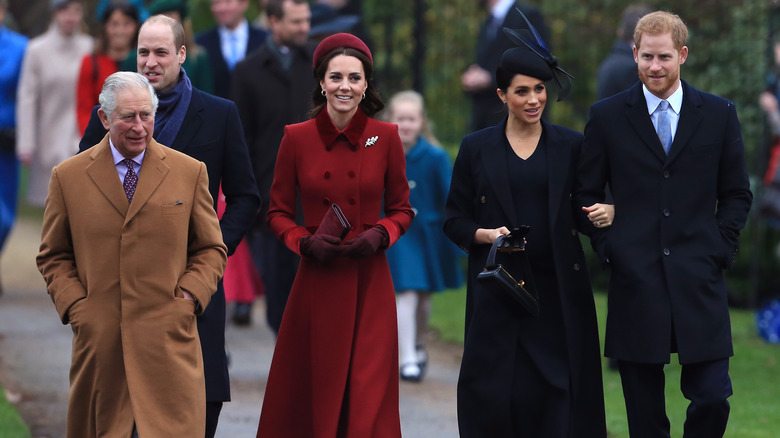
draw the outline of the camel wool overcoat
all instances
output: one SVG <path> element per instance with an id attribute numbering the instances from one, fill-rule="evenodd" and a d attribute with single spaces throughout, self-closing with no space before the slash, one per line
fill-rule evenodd
<path id="1" fill-rule="evenodd" d="M 70 323 L 74 334 L 70 380 L 67 434 L 69 438 L 128 438 L 135 422 L 139 436 L 146 438 L 186 438 L 202 436 L 205 428 L 205 388 L 202 359 L 195 315 L 204 311 L 225 269 L 226 250 L 208 189 L 206 165 L 153 141 L 147 146 L 133 200 L 129 204 L 112 157 L 107 134 L 99 145 L 60 164 L 52 170 L 44 218 L 41 247 L 37 262 L 63 324 Z M 183 298 L 182 289 L 191 293 L 200 305 Z"/>

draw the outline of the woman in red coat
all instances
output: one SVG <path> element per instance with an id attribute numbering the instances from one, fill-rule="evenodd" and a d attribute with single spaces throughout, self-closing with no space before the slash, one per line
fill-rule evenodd
<path id="1" fill-rule="evenodd" d="M 135 6 L 129 3 L 117 0 L 109 3 L 104 12 L 99 27 L 99 32 L 94 52 L 83 57 L 77 84 L 77 118 L 79 133 L 84 133 L 90 119 L 93 107 L 98 104 L 98 98 L 106 78 L 119 70 L 122 63 L 136 46 L 137 35 L 140 24 L 139 14 Z"/>
<path id="2" fill-rule="evenodd" d="M 278 153 L 267 221 L 270 229 L 302 259 L 282 321 L 267 384 L 257 436 L 271 438 L 351 437 L 400 438 L 397 334 L 394 291 L 384 249 L 396 242 L 409 226 L 414 215 L 410 206 L 403 148 L 395 125 L 370 118 L 384 106 L 370 82 L 373 66 L 370 50 L 360 39 L 348 34 L 337 34 L 323 40 L 314 53 L 314 72 L 319 84 L 314 93 L 313 120 L 287 127 Z M 321 223 L 330 224 L 332 204 L 340 206 L 351 226 L 345 238 L 316 232 Z M 296 198 L 300 194 L 305 226 L 295 225 Z"/>

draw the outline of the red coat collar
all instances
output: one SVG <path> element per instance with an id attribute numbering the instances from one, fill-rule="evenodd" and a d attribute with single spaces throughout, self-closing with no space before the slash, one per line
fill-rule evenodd
<path id="1" fill-rule="evenodd" d="M 316 117 L 316 124 L 320 137 L 325 145 L 326 150 L 330 151 L 337 139 L 343 134 L 353 150 L 357 150 L 362 135 L 368 120 L 368 116 L 364 113 L 362 109 L 358 108 L 348 125 L 343 131 L 339 131 L 335 126 L 328 115 L 326 105 Z"/>

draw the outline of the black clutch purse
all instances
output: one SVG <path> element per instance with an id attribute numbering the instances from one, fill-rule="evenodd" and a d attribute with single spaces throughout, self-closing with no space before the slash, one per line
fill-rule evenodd
<path id="1" fill-rule="evenodd" d="M 523 227 L 514 230 L 508 235 L 498 237 L 494 242 L 490 250 L 485 267 L 478 275 L 477 279 L 483 287 L 514 308 L 522 315 L 529 316 L 538 316 L 539 312 L 538 295 L 534 286 L 532 274 L 525 250 L 525 235 L 530 231 L 530 227 Z M 507 265 L 497 264 L 496 259 L 498 253 L 506 254 Z M 508 266 L 512 268 L 510 273 Z"/>

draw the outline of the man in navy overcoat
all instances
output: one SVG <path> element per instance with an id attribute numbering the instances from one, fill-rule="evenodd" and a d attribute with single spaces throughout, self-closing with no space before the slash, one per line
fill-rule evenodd
<path id="1" fill-rule="evenodd" d="M 630 89 L 592 105 L 573 196 L 580 207 L 603 201 L 607 184 L 614 198 L 615 216 L 612 227 L 600 228 L 600 223 L 585 224 L 598 254 L 611 271 L 605 346 L 605 356 L 618 359 L 631 437 L 670 437 L 670 424 L 665 412 L 663 366 L 675 351 L 682 366 L 681 390 L 689 401 L 684 437 L 720 437 L 724 434 L 729 414 L 728 397 L 733 393 L 727 367 L 733 353 L 727 295 L 722 270 L 731 266 L 738 247 L 738 234 L 745 224 L 752 201 L 739 122 L 733 102 L 697 90 L 680 79 L 680 67 L 687 58 L 687 28 L 677 15 L 656 11 L 643 17 L 636 26 L 634 55 L 641 81 Z"/>

